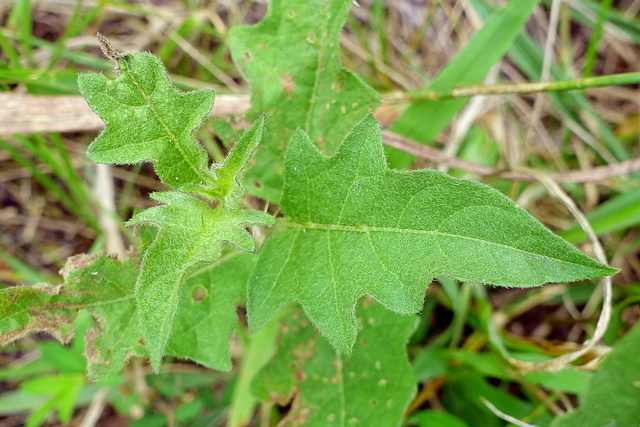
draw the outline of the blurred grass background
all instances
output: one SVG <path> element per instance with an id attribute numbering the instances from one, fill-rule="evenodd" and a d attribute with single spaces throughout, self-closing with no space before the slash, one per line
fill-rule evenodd
<path id="1" fill-rule="evenodd" d="M 388 99 L 407 97 L 427 88 L 445 90 L 473 82 L 486 84 L 568 80 L 640 71 L 640 0 L 542 0 L 519 33 L 505 25 L 495 27 L 481 44 L 474 37 L 495 10 L 509 2 L 494 0 L 358 0 L 341 37 L 343 64 Z M 476 401 L 479 394 L 509 403 L 519 414 L 537 413 L 542 421 L 574 407 L 590 373 L 518 376 L 506 368 L 490 330 L 500 324 L 502 345 L 538 360 L 573 349 L 592 334 L 600 309 L 601 297 L 594 282 L 529 290 L 495 289 L 441 279 L 430 286 L 421 324 L 411 343 L 410 352 L 421 391 L 409 411 L 415 425 L 507 425 Z M 219 94 L 248 95 L 248 89 L 231 61 L 228 46 L 228 28 L 257 22 L 265 15 L 267 1 L 148 0 L 144 1 L 0 0 L 0 91 L 13 94 L 77 95 L 76 74 L 93 70 L 113 75 L 113 64 L 102 56 L 94 33 L 101 31 L 119 51 L 152 51 L 165 63 L 172 80 L 182 88 L 211 88 Z M 135 209 L 149 206 L 148 193 L 161 188 L 150 165 L 120 166 L 110 169 L 114 193 L 97 185 L 99 170 L 82 154 L 96 132 L 32 133 L 27 128 L 23 134 L 0 134 L 0 282 L 4 285 L 60 281 L 56 273 L 70 254 L 100 251 L 117 234 L 126 246 L 136 238 L 121 226 Z M 545 94 L 477 96 L 445 114 L 436 104 L 432 120 L 405 114 L 420 103 L 386 102 L 376 114 L 385 127 L 436 148 L 450 157 L 502 170 L 515 170 L 524 166 L 551 173 L 591 169 L 637 158 L 640 147 L 640 93 L 638 84 Z M 29 423 L 57 425 L 52 410 L 76 425 L 225 425 L 238 372 L 216 373 L 176 360 L 162 377 L 150 376 L 138 360 L 110 384 L 90 384 L 85 381 L 81 339 L 68 349 L 37 335 L 0 353 L 0 426 L 22 425 L 30 411 Z M 563 188 L 590 220 L 612 265 L 623 270 L 615 278 L 614 313 L 604 344 L 611 345 L 640 318 L 640 238 L 640 174 L 611 174 L 595 182 L 565 182 Z M 567 208 L 541 184 L 487 177 L 389 150 L 390 158 L 398 166 L 437 168 L 457 176 L 483 180 L 518 201 L 546 225 L 593 256 L 591 244 Z M 216 160 L 224 156 L 225 124 L 200 128 L 200 139 Z M 255 425 L 277 419 L 277 411 L 266 403 L 256 410 Z M 488 60 L 506 39 L 507 54 L 494 64 Z M 224 116 L 230 127 L 243 127 L 241 116 Z M 236 360 L 243 360 L 242 338 L 232 346 Z M 87 329 L 91 319 L 79 317 L 77 327 Z M 461 66 L 455 73 L 446 67 L 455 59 Z M 105 205 L 116 211 L 105 220 Z M 443 410 L 448 415 L 433 415 L 433 410 Z M 480 82 L 466 81 L 478 73 Z"/>

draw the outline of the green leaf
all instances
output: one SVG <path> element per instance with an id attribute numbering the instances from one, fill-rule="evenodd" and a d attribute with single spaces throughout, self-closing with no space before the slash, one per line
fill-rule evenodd
<path id="1" fill-rule="evenodd" d="M 74 334 L 72 323 L 81 309 L 89 310 L 97 325 L 86 333 L 87 375 L 97 382 L 117 374 L 131 357 L 149 355 L 141 342 L 142 335 L 137 320 L 134 287 L 138 273 L 138 258 L 121 261 L 115 260 L 103 255 L 99 257 L 80 255 L 70 258 L 64 270 L 65 285 L 46 285 L 14 287 L 0 290 L 0 345 L 5 345 L 29 334 L 46 331 L 64 343 L 68 342 Z M 230 370 L 229 338 L 237 323 L 236 304 L 244 300 L 247 279 L 258 257 L 247 253 L 235 252 L 221 258 L 214 266 L 210 265 L 195 274 L 186 281 L 181 304 L 175 319 L 174 329 L 167 347 L 167 354 L 193 360 L 211 369 Z"/>
<path id="2" fill-rule="evenodd" d="M 27 335 L 39 332 L 47 332 L 63 343 L 67 343 L 73 336 L 74 332 L 72 324 L 79 310 L 84 309 L 90 312 L 97 322 L 96 327 L 88 331 L 85 337 L 87 342 L 86 350 L 88 375 L 95 380 L 101 380 L 117 373 L 131 356 L 144 353 L 144 349 L 139 342 L 140 336 L 135 316 L 135 302 L 133 298 L 133 287 L 137 274 L 136 260 L 117 261 L 105 256 L 95 256 L 79 255 L 70 258 L 62 272 L 65 279 L 65 285 L 44 285 L 11 287 L 0 291 L 0 332 L 0 345 L 5 345 Z"/>
<path id="3" fill-rule="evenodd" d="M 412 416 L 409 421 L 411 426 L 422 427 L 469 427 L 466 423 L 459 418 L 446 412 L 442 412 L 433 410 L 425 410 L 417 413 Z"/>
<path id="4" fill-rule="evenodd" d="M 150 196 L 164 205 L 136 214 L 127 224 L 148 223 L 161 229 L 153 243 L 145 249 L 141 269 L 136 282 L 136 303 L 141 330 L 144 337 L 154 371 L 158 372 L 164 351 L 170 338 L 174 319 L 180 304 L 183 278 L 188 269 L 199 263 L 212 263 L 222 255 L 222 243 L 227 242 L 245 251 L 253 251 L 256 245 L 251 235 L 244 230 L 245 226 L 273 224 L 273 218 L 264 212 L 239 210 L 238 200 L 245 195 L 239 181 L 250 157 L 261 140 L 265 121 L 264 115 L 240 138 L 222 165 L 213 164 L 208 170 L 206 153 L 193 137 L 192 133 L 211 109 L 214 96 L 213 92 L 201 90 L 183 94 L 172 86 L 160 61 L 151 54 L 127 54 L 118 62 L 123 74 L 113 82 L 96 73 L 79 76 L 79 87 L 90 105 L 106 122 L 106 130 L 92 143 L 86 154 L 95 161 L 111 163 L 134 163 L 145 160 L 154 162 L 157 173 L 164 182 L 180 189 L 182 192 L 155 193 Z M 216 209 L 186 193 L 194 193 L 211 202 L 220 201 Z"/>
<path id="5" fill-rule="evenodd" d="M 263 212 L 242 210 L 230 210 L 221 205 L 213 209 L 206 203 L 179 192 L 151 193 L 151 197 L 164 205 L 145 210 L 135 215 L 127 224 L 147 223 L 157 226 L 160 230 L 154 242 L 144 254 L 141 270 L 136 283 L 136 300 L 140 325 L 150 355 L 152 368 L 158 373 L 164 351 L 170 336 L 174 319 L 180 303 L 183 278 L 187 269 L 199 263 L 212 262 L 222 256 L 223 242 L 229 243 L 242 250 L 252 252 L 256 245 L 251 235 L 245 230 L 245 226 L 273 224 L 273 217 Z"/>
<path id="6" fill-rule="evenodd" d="M 207 154 L 192 136 L 212 107 L 215 94 L 211 91 L 200 90 L 184 93 L 176 89 L 167 78 L 166 71 L 159 59 L 148 53 L 127 54 L 120 62 L 121 75 L 115 80 L 110 80 L 100 74 L 93 73 L 79 75 L 78 82 L 80 91 L 94 111 L 104 120 L 106 128 L 87 149 L 87 156 L 98 163 L 131 164 L 147 161 L 153 162 L 157 173 L 164 183 L 177 188 L 187 184 L 194 185 L 209 184 L 213 178 L 207 171 Z"/>
<path id="7" fill-rule="evenodd" d="M 594 427 L 598 426 L 637 427 L 640 420 L 640 366 L 638 358 L 640 351 L 640 327 L 637 325 L 629 332 L 615 345 L 613 350 L 602 363 L 592 378 L 585 393 L 580 400 L 580 407 L 575 411 L 555 419 L 551 425 L 553 427 Z"/>
<path id="8" fill-rule="evenodd" d="M 341 67 L 339 59 L 339 37 L 352 2 L 348 0 L 324 1 L 273 0 L 270 4 L 266 17 L 258 24 L 250 27 L 233 27 L 230 32 L 230 45 L 233 58 L 244 77 L 251 85 L 252 108 L 248 116 L 253 117 L 265 112 L 269 119 L 265 140 L 256 153 L 254 166 L 247 173 L 247 187 L 249 191 L 263 198 L 276 202 L 280 200 L 283 185 L 282 176 L 285 145 L 296 128 L 301 127 L 324 152 L 331 154 L 352 126 L 356 124 L 364 114 L 376 108 L 379 103 L 379 95 L 354 75 Z"/>
<path id="9" fill-rule="evenodd" d="M 293 399 L 291 410 L 282 424 L 286 425 L 325 426 L 329 424 L 338 426 L 367 425 L 391 426 L 400 424 L 404 411 L 415 394 L 415 381 L 406 353 L 406 344 L 416 325 L 416 317 L 399 316 L 368 300 L 357 310 L 361 334 L 350 358 L 333 348 L 326 340 L 322 338 L 304 315 L 287 316 L 284 335 L 274 358 L 254 379 L 252 390 L 259 398 L 285 405 Z"/>
<path id="10" fill-rule="evenodd" d="M 215 177 L 215 186 L 209 190 L 198 187 L 193 189 L 214 200 L 220 200 L 226 207 L 233 208 L 238 208 L 238 200 L 245 196 L 245 192 L 240 183 L 245 168 L 252 154 L 258 146 L 262 138 L 265 121 L 265 116 L 261 115 L 255 123 L 246 131 L 243 134 L 230 151 L 222 165 L 212 164 L 211 172 Z"/>
<path id="11" fill-rule="evenodd" d="M 185 282 L 180 307 L 175 319 L 171 336 L 167 349 L 167 354 L 183 358 L 187 358 L 215 370 L 228 371 L 232 368 L 229 346 L 229 339 L 238 322 L 236 310 L 237 303 L 245 301 L 247 280 L 257 260 L 257 255 L 237 251 L 223 257 L 214 267 L 208 266 Z"/>
<path id="12" fill-rule="evenodd" d="M 251 330 L 256 331 L 268 322 L 278 307 L 291 300 L 298 301 L 323 335 L 341 351 L 349 353 L 356 337 L 355 305 L 360 296 L 370 295 L 389 309 L 402 314 L 413 314 L 421 309 L 426 288 L 435 275 L 445 275 L 459 280 L 515 287 L 533 287 L 549 282 L 575 281 L 612 274 L 617 271 L 586 256 L 544 227 L 522 208 L 496 190 L 479 183 L 451 177 L 433 170 L 397 171 L 388 169 L 383 153 L 381 132 L 373 116 L 369 115 L 351 131 L 333 157 L 323 157 L 303 132 L 299 130 L 290 141 L 285 164 L 285 186 L 281 209 L 289 218 L 266 243 L 248 286 L 248 319 Z"/>
<path id="13" fill-rule="evenodd" d="M 26 427 L 33 427 L 42 425 L 53 410 L 57 408 L 58 415 L 61 422 L 65 424 L 69 422 L 73 414 L 73 410 L 77 402 L 78 396 L 86 380 L 83 374 L 60 374 L 52 376 L 39 377 L 24 382 L 21 386 L 21 390 L 36 395 L 51 395 L 51 397 L 32 413 L 29 416 L 26 423 Z"/>

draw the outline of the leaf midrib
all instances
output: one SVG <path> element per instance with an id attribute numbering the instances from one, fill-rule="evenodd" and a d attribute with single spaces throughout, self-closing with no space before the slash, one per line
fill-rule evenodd
<path id="1" fill-rule="evenodd" d="M 145 100 L 149 108 L 152 112 L 156 119 L 163 129 L 168 138 L 171 142 L 173 146 L 180 154 L 183 159 L 183 161 L 187 163 L 203 181 L 206 182 L 208 177 L 207 174 L 191 162 L 189 157 L 178 142 L 177 138 L 169 128 L 165 121 L 163 119 L 161 114 L 157 111 L 148 94 L 143 89 L 132 72 L 127 69 L 126 71 L 129 76 L 141 95 Z"/>
<path id="2" fill-rule="evenodd" d="M 77 310 L 110 305 L 128 301 L 134 298 L 133 294 L 103 301 L 88 303 L 66 303 L 62 302 L 62 307 L 60 302 L 47 302 L 42 304 L 42 308 L 51 309 Z M 32 309 L 32 306 L 23 306 L 21 310 L 12 312 L 7 316 L 0 318 L 0 320 L 10 319 L 26 312 Z"/>
<path id="3" fill-rule="evenodd" d="M 344 232 L 367 233 L 376 232 L 406 234 L 416 234 L 454 238 L 485 244 L 488 244 L 529 255 L 577 266 L 588 267 L 585 265 L 528 251 L 489 240 L 483 240 L 478 238 L 467 236 L 443 232 L 436 230 L 423 230 L 392 227 L 366 226 L 352 226 L 332 224 L 326 224 L 307 222 L 295 222 L 291 221 L 286 224 L 294 228 L 311 230 L 340 231 Z"/>

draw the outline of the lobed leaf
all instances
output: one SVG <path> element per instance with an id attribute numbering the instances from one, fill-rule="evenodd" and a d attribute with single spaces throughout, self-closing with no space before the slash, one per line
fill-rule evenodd
<path id="1" fill-rule="evenodd" d="M 333 152 L 349 129 L 358 122 L 363 115 L 377 107 L 380 99 L 378 94 L 350 72 L 341 67 L 339 59 L 339 37 L 352 2 L 348 0 L 324 1 L 273 0 L 270 4 L 266 17 L 259 24 L 249 27 L 233 27 L 230 32 L 230 48 L 235 63 L 251 86 L 252 106 L 249 116 L 254 117 L 265 112 L 269 119 L 265 140 L 255 155 L 255 163 L 247 175 L 247 188 L 254 194 L 275 202 L 279 201 L 282 194 L 285 144 L 296 128 L 301 127 L 323 151 L 329 154 Z"/>
<path id="2" fill-rule="evenodd" d="M 355 127 L 332 157 L 324 157 L 313 145 L 303 131 L 299 130 L 290 141 L 285 163 L 285 185 L 281 209 L 290 219 L 266 243 L 248 286 L 248 317 L 250 328 L 255 331 L 268 322 L 279 307 L 290 300 L 298 301 L 323 335 L 339 350 L 349 353 L 356 338 L 355 304 L 361 296 L 370 295 L 389 309 L 402 314 L 413 314 L 421 309 L 426 288 L 435 275 L 445 275 L 459 280 L 515 287 L 533 287 L 549 282 L 575 281 L 612 274 L 617 271 L 588 257 L 544 227 L 522 208 L 494 189 L 476 182 L 454 178 L 433 170 L 402 171 L 390 170 L 385 162 L 380 128 L 370 114 Z"/>
<path id="3" fill-rule="evenodd" d="M 131 356 L 144 354 L 144 348 L 139 342 L 140 336 L 135 316 L 135 302 L 133 298 L 133 287 L 137 273 L 136 259 L 120 262 L 103 255 L 99 257 L 83 255 L 78 255 L 70 258 L 62 272 L 65 279 L 64 285 L 53 285 L 19 286 L 0 290 L 0 345 L 5 345 L 29 334 L 40 332 L 47 332 L 63 343 L 69 342 L 75 332 L 72 324 L 79 310 L 84 309 L 90 312 L 98 324 L 86 334 L 87 346 L 86 350 L 88 375 L 96 380 L 101 380 L 117 373 Z"/>
<path id="4" fill-rule="evenodd" d="M 118 373 L 132 356 L 149 356 L 141 338 L 134 295 L 134 287 L 138 273 L 138 258 L 120 261 L 104 256 L 79 255 L 69 259 L 64 271 L 65 283 L 61 285 L 20 286 L 0 290 L 0 345 L 5 345 L 32 333 L 47 332 L 63 343 L 69 342 L 75 332 L 72 323 L 81 309 L 89 310 L 97 325 L 86 333 L 87 375 L 96 381 L 108 378 Z M 167 349 L 167 354 L 193 360 L 211 369 L 230 370 L 229 338 L 237 323 L 236 304 L 244 300 L 247 279 L 257 259 L 253 254 L 234 252 L 195 274 L 186 281 L 180 307 L 175 319 L 175 324 Z"/>
<path id="5" fill-rule="evenodd" d="M 164 351 L 172 331 L 173 321 L 180 303 L 183 278 L 187 269 L 199 263 L 213 262 L 222 256 L 223 242 L 229 243 L 241 250 L 252 252 L 256 246 L 253 237 L 245 230 L 246 226 L 273 224 L 274 218 L 264 212 L 228 209 L 221 205 L 214 209 L 204 202 L 179 192 L 152 193 L 151 197 L 164 204 L 138 213 L 127 224 L 147 223 L 159 227 L 159 233 L 152 245 L 145 252 L 141 268 L 136 284 L 136 298 L 140 327 L 144 337 L 154 371 L 158 372 Z"/>
<path id="6" fill-rule="evenodd" d="M 246 226 L 272 224 L 273 218 L 262 212 L 239 210 L 238 200 L 245 195 L 239 181 L 249 159 L 261 140 L 265 121 L 263 116 L 240 138 L 222 165 L 213 164 L 208 170 L 206 153 L 191 134 L 211 109 L 214 96 L 213 92 L 202 90 L 186 93 L 179 92 L 172 86 L 160 61 L 151 54 L 141 53 L 125 55 L 119 63 L 122 74 L 113 82 L 98 74 L 87 74 L 79 77 L 79 87 L 91 106 L 105 121 L 106 129 L 89 147 L 86 154 L 95 161 L 110 163 L 134 163 L 146 160 L 154 162 L 157 173 L 164 182 L 183 192 L 154 193 L 151 197 L 165 204 L 139 213 L 130 220 L 128 224 L 149 223 L 161 228 L 155 241 L 145 250 L 141 269 L 136 282 L 136 299 L 138 319 L 150 356 L 153 369 L 157 372 L 172 331 L 174 318 L 180 305 L 183 278 L 187 269 L 201 262 L 214 262 L 222 255 L 222 242 L 228 242 L 245 251 L 253 251 L 255 244 L 252 237 L 242 228 Z M 197 194 L 210 201 L 220 201 L 216 209 L 187 193 Z"/>
<path id="7" fill-rule="evenodd" d="M 416 392 L 415 380 L 406 352 L 406 344 L 416 325 L 416 318 L 394 314 L 369 300 L 359 307 L 358 317 L 361 333 L 350 358 L 332 348 L 326 340 L 319 336 L 316 330 L 303 314 L 287 317 L 285 333 L 271 362 L 261 370 L 252 383 L 252 392 L 264 400 L 270 400 L 282 405 L 292 402 L 290 411 L 281 424 L 286 425 L 324 426 L 377 425 L 391 426 L 400 424 L 404 411 Z"/>
<path id="8" fill-rule="evenodd" d="M 210 184 L 212 177 L 207 170 L 207 154 L 193 137 L 193 132 L 201 123 L 213 106 L 214 92 L 206 90 L 198 90 L 186 93 L 179 91 L 172 85 L 160 60 L 149 53 L 127 54 L 120 62 L 121 75 L 115 80 L 110 80 L 98 73 L 81 74 L 78 79 L 79 89 L 91 107 L 105 122 L 106 128 L 87 149 L 87 157 L 98 163 L 131 164 L 147 161 L 153 162 L 158 175 L 164 183 L 176 188 L 186 185 Z"/>
<path id="9" fill-rule="evenodd" d="M 175 319 L 171 336 L 166 350 L 167 354 L 183 358 L 187 358 L 215 370 L 229 371 L 232 367 L 229 345 L 230 336 L 238 324 L 236 308 L 238 303 L 244 303 L 246 294 L 246 283 L 257 259 L 257 255 L 236 251 L 223 257 L 214 265 L 207 266 L 185 282 L 179 310 Z"/>

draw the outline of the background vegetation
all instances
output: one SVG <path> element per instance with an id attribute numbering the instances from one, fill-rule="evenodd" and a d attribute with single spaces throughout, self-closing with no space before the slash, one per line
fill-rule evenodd
<path id="1" fill-rule="evenodd" d="M 640 191 L 637 161 L 640 137 L 638 84 L 557 93 L 492 95 L 472 98 L 453 118 L 434 115 L 431 121 L 399 124 L 396 120 L 426 86 L 444 93 L 469 82 L 467 77 L 494 53 L 509 28 L 498 29 L 489 40 L 463 51 L 494 7 L 506 3 L 492 0 L 442 1 L 361 1 L 354 5 L 341 39 L 341 62 L 387 99 L 375 116 L 387 128 L 386 143 L 418 157 L 406 163 L 406 156 L 390 150 L 391 158 L 415 168 L 430 167 L 489 183 L 514 199 L 546 225 L 591 255 L 593 246 L 563 199 L 553 195 L 553 182 L 559 181 L 596 230 L 610 264 L 623 270 L 614 279 L 612 317 L 603 342 L 580 360 L 581 364 L 596 363 L 640 318 L 639 253 Z M 150 165 L 102 169 L 84 158 L 84 149 L 95 135 L 96 123 L 64 104 L 65 98 L 30 98 L 22 95 L 77 95 L 77 73 L 87 71 L 113 72 L 113 65 L 101 55 L 95 31 L 105 34 L 120 51 L 152 51 L 166 64 L 172 80 L 184 88 L 209 88 L 217 91 L 216 107 L 225 107 L 224 118 L 200 129 L 199 137 L 216 160 L 224 156 L 224 131 L 248 126 L 241 117 L 248 107 L 247 87 L 231 60 L 227 33 L 232 26 L 257 23 L 264 16 L 267 2 L 183 0 L 132 1 L 19 0 L 0 2 L 0 159 L 0 281 L 4 285 L 60 281 L 57 273 L 68 256 L 81 252 L 124 251 L 134 237 L 122 225 L 135 209 L 150 206 L 148 192 L 162 189 Z M 458 284 L 441 279 L 430 286 L 420 324 L 411 339 L 410 355 L 420 391 L 407 411 L 409 425 L 506 425 L 477 396 L 513 407 L 512 415 L 535 414 L 539 423 L 576 408 L 594 374 L 589 370 L 520 374 L 505 362 L 498 343 L 538 360 L 572 351 L 592 335 L 602 307 L 602 293 L 597 283 L 558 285 L 529 290 L 495 289 L 473 284 Z M 164 368 L 163 376 L 151 376 L 145 361 L 136 360 L 109 383 L 93 384 L 85 381 L 82 339 L 65 348 L 45 335 L 32 336 L 4 349 L 0 357 L 0 413 L 2 426 L 56 422 L 56 416 L 78 425 L 225 425 L 276 423 L 284 409 L 250 399 L 246 386 L 248 369 L 263 362 L 247 358 L 250 348 L 247 331 L 239 329 L 231 345 L 236 367 L 229 373 L 212 372 L 177 359 Z M 505 55 L 484 77 L 485 84 L 568 80 L 640 71 L 640 0 L 566 0 L 541 2 Z M 408 126 L 435 128 L 433 138 L 421 134 L 437 151 L 420 150 L 417 144 L 392 132 Z M 523 180 L 524 166 L 544 172 L 546 178 Z M 442 71 L 454 59 L 465 65 L 457 73 Z M 78 317 L 79 331 L 89 329 L 89 316 Z M 516 180 L 499 174 L 504 170 L 519 172 Z M 112 206 L 118 216 L 103 213 Z"/>

